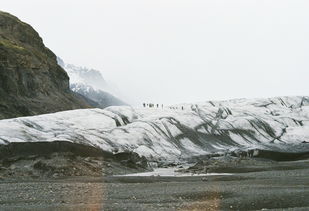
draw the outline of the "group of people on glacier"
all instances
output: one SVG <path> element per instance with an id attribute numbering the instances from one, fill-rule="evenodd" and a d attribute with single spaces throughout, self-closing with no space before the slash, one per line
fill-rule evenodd
<path id="1" fill-rule="evenodd" d="M 162 110 L 164 108 L 163 104 L 159 105 L 161 104 L 148 103 L 144 103 L 142 104 L 144 108 L 159 108 L 161 105 Z M 167 108 L 177 110 L 180 109 L 176 106 L 177 107 L 173 106 L 170 106 Z M 183 109 L 184 111 L 184 107 L 183 106 L 180 107 L 182 111 Z"/>

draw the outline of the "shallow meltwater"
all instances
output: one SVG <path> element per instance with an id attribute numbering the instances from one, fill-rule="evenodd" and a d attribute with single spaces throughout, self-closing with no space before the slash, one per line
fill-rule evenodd
<path id="1" fill-rule="evenodd" d="M 136 176 L 146 177 L 149 176 L 153 176 L 172 177 L 182 177 L 201 176 L 208 176 L 225 175 L 233 175 L 229 173 L 210 173 L 204 174 L 206 173 L 201 174 L 195 173 L 188 173 L 180 172 L 176 171 L 180 169 L 176 168 L 157 168 L 153 170 L 155 171 L 148 172 L 136 173 L 121 175 L 113 175 L 117 177 Z"/>

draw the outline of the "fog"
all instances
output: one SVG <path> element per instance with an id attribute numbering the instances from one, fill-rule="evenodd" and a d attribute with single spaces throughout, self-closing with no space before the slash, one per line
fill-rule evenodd
<path id="1" fill-rule="evenodd" d="M 117 85 L 122 92 L 130 98 L 132 103 L 150 102 L 167 104 L 233 98 L 249 98 L 292 95 L 308 95 L 309 91 L 308 81 L 309 75 L 309 2 L 305 0 L 163 0 L 90 0 L 86 1 L 76 0 L 29 0 L 25 1 L 15 0 L 1 0 L 1 10 L 9 12 L 30 24 L 38 31 L 47 46 L 66 62 L 97 69 L 101 71 L 105 79 Z"/>

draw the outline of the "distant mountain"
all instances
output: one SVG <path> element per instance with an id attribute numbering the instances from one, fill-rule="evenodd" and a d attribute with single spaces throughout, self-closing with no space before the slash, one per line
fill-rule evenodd
<path id="1" fill-rule="evenodd" d="M 70 64 L 66 64 L 62 59 L 58 57 L 58 64 L 64 68 L 68 74 L 70 78 L 70 86 L 71 90 L 88 98 L 98 104 L 96 107 L 104 108 L 110 106 L 127 105 L 126 103 L 109 93 L 110 87 L 108 83 L 104 79 L 101 73 L 97 70 L 89 69 L 85 67 L 81 67 Z"/>
<path id="2" fill-rule="evenodd" d="M 108 86 L 107 82 L 106 82 L 101 74 L 98 70 L 90 69 L 83 67 L 76 66 L 72 64 L 66 64 L 61 58 L 57 57 L 58 64 L 65 69 L 68 74 L 70 78 L 70 84 L 86 84 L 96 89 L 106 90 Z"/>
<path id="3" fill-rule="evenodd" d="M 89 108 L 90 106 L 84 99 L 69 90 L 69 78 L 67 74 L 57 63 L 55 54 L 45 46 L 39 34 L 29 25 L 23 22 L 16 17 L 7 13 L 0 11 L 0 119 L 54 112 L 58 111 L 75 109 L 80 108 Z"/>
<path id="4" fill-rule="evenodd" d="M 71 84 L 70 86 L 72 90 L 73 91 L 82 95 L 97 103 L 99 105 L 96 107 L 104 108 L 110 106 L 115 106 L 126 105 L 126 103 L 122 101 L 110 94 L 99 89 L 97 90 L 96 91 L 93 87 L 86 84 L 80 83 L 73 83 L 75 84 Z"/>

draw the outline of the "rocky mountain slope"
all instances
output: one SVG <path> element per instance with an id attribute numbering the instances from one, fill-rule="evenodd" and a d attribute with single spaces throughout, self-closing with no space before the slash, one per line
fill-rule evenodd
<path id="1" fill-rule="evenodd" d="M 67 74 L 57 63 L 55 54 L 46 47 L 38 33 L 29 25 L 21 21 L 17 18 L 7 13 L 0 11 L 0 119 L 20 116 L 31 115 L 81 108 L 90 107 L 84 100 L 69 90 L 69 78 Z"/>
<path id="2" fill-rule="evenodd" d="M 196 156 L 218 153 L 239 153 L 248 152 L 250 156 L 257 156 L 261 153 L 277 152 L 273 154 L 280 157 L 280 153 L 298 153 L 309 152 L 309 97 L 280 97 L 265 99 L 253 99 L 249 100 L 243 99 L 224 101 L 211 101 L 195 104 L 184 104 L 162 109 L 158 108 L 148 108 L 136 109 L 124 106 L 114 107 L 103 109 L 88 109 L 60 112 L 51 114 L 5 120 L 0 120 L 0 144 L 7 144 L 13 142 L 66 141 L 94 146 L 110 152 L 121 152 L 128 151 L 135 152 L 152 161 L 177 162 L 190 159 Z"/>
<path id="3" fill-rule="evenodd" d="M 71 64 L 66 64 L 62 59 L 58 57 L 57 59 L 58 63 L 68 74 L 70 78 L 70 87 L 73 92 L 80 94 L 93 101 L 97 104 L 95 105 L 90 102 L 90 104 L 100 108 L 105 108 L 109 106 L 114 106 L 127 105 L 126 103 L 109 93 L 114 91 L 110 86 L 104 79 L 100 71 L 83 67 L 79 67 Z"/>

